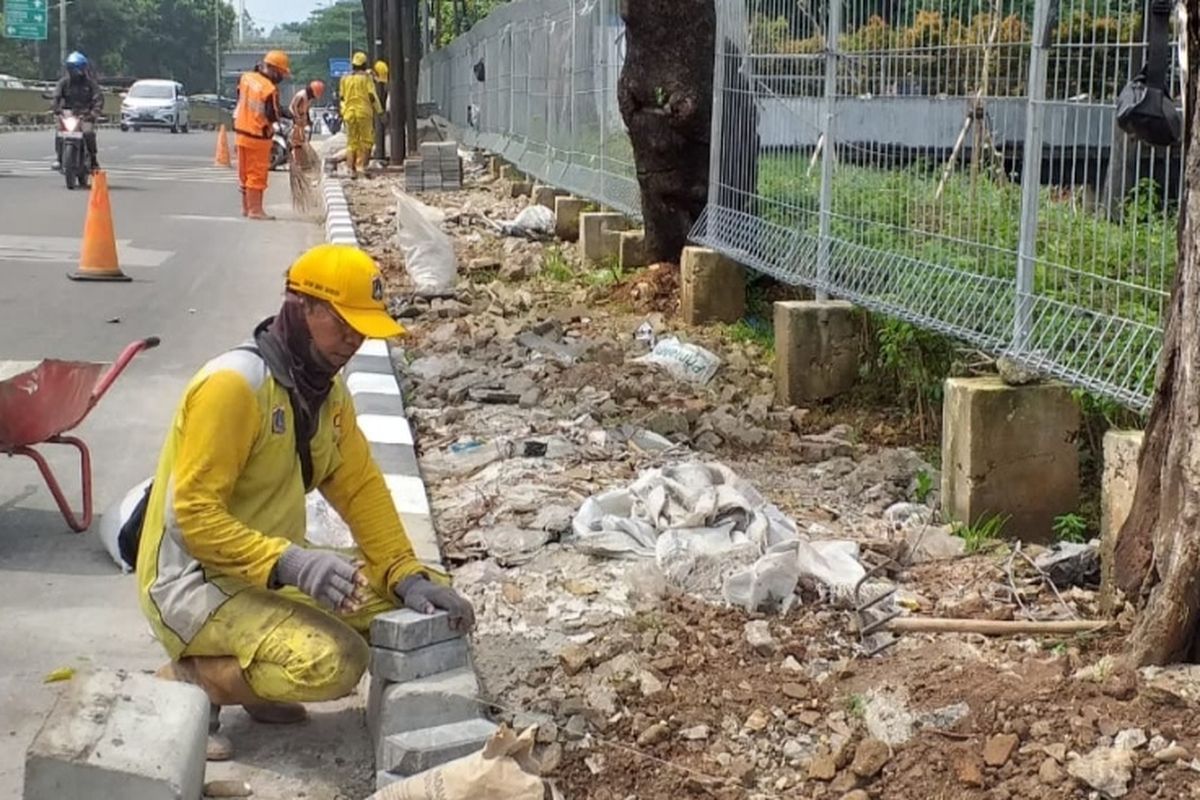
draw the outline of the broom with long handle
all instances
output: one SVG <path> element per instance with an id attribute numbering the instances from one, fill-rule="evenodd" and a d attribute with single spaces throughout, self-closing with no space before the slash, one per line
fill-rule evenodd
<path id="1" fill-rule="evenodd" d="M 301 145 L 292 147 L 289 159 L 289 174 L 293 208 L 299 214 L 305 215 L 316 213 L 320 208 L 320 196 L 316 181 L 320 168 L 320 160 L 313 146 L 305 140 Z"/>

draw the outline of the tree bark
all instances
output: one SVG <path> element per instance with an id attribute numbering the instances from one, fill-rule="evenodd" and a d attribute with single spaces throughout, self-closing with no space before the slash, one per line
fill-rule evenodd
<path id="1" fill-rule="evenodd" d="M 678 263 L 690 229 L 703 210 L 707 199 L 712 115 L 716 17 L 713 0 L 621 0 L 621 14 L 626 26 L 626 57 L 618 87 L 619 106 L 632 143 L 641 195 L 641 204 L 646 232 L 646 251 L 650 261 Z"/>
<path id="2" fill-rule="evenodd" d="M 1185 185 L 1179 237 L 1179 254 L 1152 408 L 1139 461 L 1139 479 L 1130 514 L 1121 531 L 1115 552 L 1114 571 L 1116 581 L 1128 598 L 1143 605 L 1139 620 L 1127 643 L 1126 656 L 1135 666 L 1176 662 L 1194 655 L 1200 608 L 1200 439 L 1197 435 L 1200 424 L 1200 147 L 1195 138 L 1198 132 L 1197 86 L 1200 72 L 1193 68 L 1188 80 Z M 1188 62 L 1196 65 L 1200 56 L 1200 14 L 1188 14 Z"/>

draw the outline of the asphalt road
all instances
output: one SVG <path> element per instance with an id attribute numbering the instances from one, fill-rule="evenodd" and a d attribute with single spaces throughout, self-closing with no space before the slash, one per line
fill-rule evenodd
<path id="1" fill-rule="evenodd" d="M 274 175 L 266 206 L 281 219 L 268 224 L 242 220 L 234 171 L 212 166 L 214 134 L 100 131 L 100 161 L 109 173 L 110 194 L 123 269 L 134 281 L 126 284 L 74 283 L 65 277 L 77 262 L 88 197 L 85 191 L 68 192 L 61 176 L 49 169 L 53 154 L 51 133 L 0 133 L 0 361 L 48 358 L 111 361 L 128 342 L 151 335 L 161 336 L 162 346 L 137 359 L 77 431 L 93 451 L 97 515 L 154 470 L 159 448 L 176 403 L 188 379 L 205 360 L 245 339 L 255 323 L 278 307 L 284 270 L 296 255 L 321 239 L 320 227 L 291 214 L 285 173 Z M 61 667 L 155 668 L 165 659 L 137 608 L 134 577 L 120 575 L 95 535 L 99 519 L 87 535 L 69 533 L 31 460 L 0 456 L 0 800 L 20 798 L 25 749 L 52 704 L 58 687 L 42 683 L 46 673 Z M 70 496 L 78 498 L 78 468 L 64 453 L 52 458 Z"/>

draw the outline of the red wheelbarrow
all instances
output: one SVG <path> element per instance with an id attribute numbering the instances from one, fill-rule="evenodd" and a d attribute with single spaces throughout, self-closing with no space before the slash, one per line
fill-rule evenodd
<path id="1" fill-rule="evenodd" d="M 77 437 L 64 435 L 80 424 L 138 352 L 158 346 L 159 338 L 151 337 L 127 345 L 112 365 L 88 362 L 72 362 L 49 359 L 40 362 L 18 365 L 5 375 L 0 364 L 0 454 L 27 456 L 35 462 L 69 527 L 76 532 L 85 532 L 90 526 L 93 517 L 91 462 L 90 453 L 85 443 Z M 77 517 L 45 458 L 32 447 L 37 444 L 64 444 L 76 448 L 80 452 L 83 512 Z"/>

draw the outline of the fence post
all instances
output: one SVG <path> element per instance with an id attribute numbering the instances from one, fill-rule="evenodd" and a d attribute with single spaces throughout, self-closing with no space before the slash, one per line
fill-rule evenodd
<path id="1" fill-rule="evenodd" d="M 819 231 L 817 265 L 816 300 L 829 300 L 826 288 L 829 284 L 833 182 L 836 151 L 835 117 L 836 108 L 838 59 L 838 38 L 842 30 L 843 0 L 830 0 L 825 47 L 825 64 L 823 110 L 821 122 L 822 161 L 821 186 L 819 201 Z"/>
<path id="2" fill-rule="evenodd" d="M 574 178 L 569 176 L 576 158 L 577 137 L 576 114 L 576 75 L 578 68 L 578 40 L 577 17 L 578 11 L 577 0 L 571 0 L 571 21 L 570 32 L 571 40 L 569 60 L 569 69 L 570 115 L 568 140 L 570 144 L 567 152 L 563 175 L 564 183 L 572 182 Z"/>
<path id="3" fill-rule="evenodd" d="M 1049 48 L 1052 42 L 1053 32 L 1050 22 L 1053 0 L 1035 0 L 1026 125 L 1023 152 L 1020 227 L 1019 234 L 1012 350 L 1016 352 L 1027 350 L 1032 326 L 1032 309 L 1036 263 L 1036 252 L 1039 196 Z"/>
<path id="4" fill-rule="evenodd" d="M 724 139 L 723 134 L 725 102 L 725 59 L 729 57 L 725 46 L 729 39 L 727 28 L 729 21 L 725 9 L 728 2 L 742 2 L 742 0 L 715 0 L 716 21 L 714 59 L 712 125 L 711 123 L 708 204 L 705 232 L 709 247 L 715 242 L 726 242 L 720 231 L 720 220 L 725 216 L 720 206 L 721 194 L 721 158 Z"/>

